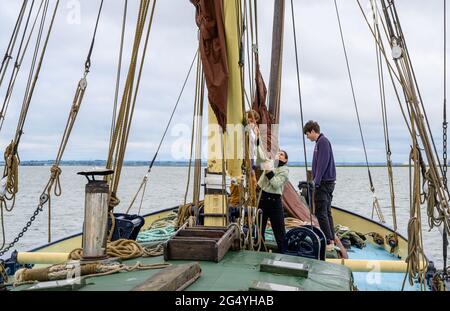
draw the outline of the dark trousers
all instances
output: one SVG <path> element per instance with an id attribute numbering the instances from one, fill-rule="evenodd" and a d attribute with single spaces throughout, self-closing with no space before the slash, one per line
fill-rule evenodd
<path id="1" fill-rule="evenodd" d="M 322 181 L 319 187 L 315 191 L 314 196 L 315 210 L 315 214 L 318 220 L 321 229 L 325 235 L 327 240 L 327 244 L 330 244 L 330 241 L 335 239 L 334 224 L 331 211 L 331 202 L 333 197 L 333 193 L 335 186 L 335 182 L 328 182 Z"/>
<path id="2" fill-rule="evenodd" d="M 285 242 L 286 231 L 285 230 L 284 213 L 281 199 L 281 195 L 273 194 L 262 191 L 262 192 L 258 207 L 262 210 L 262 236 L 264 240 L 266 227 L 269 218 L 271 223 L 275 238 L 278 248 L 278 252 L 284 253 L 286 249 Z"/>

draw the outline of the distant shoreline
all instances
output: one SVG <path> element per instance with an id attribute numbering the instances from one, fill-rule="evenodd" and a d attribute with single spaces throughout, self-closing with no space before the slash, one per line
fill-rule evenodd
<path id="1" fill-rule="evenodd" d="M 60 166 L 94 166 L 105 167 L 106 161 L 102 160 L 82 161 L 72 160 L 67 161 L 62 161 Z M 154 163 L 154 166 L 169 167 L 188 167 L 190 162 L 184 161 L 158 161 Z M 49 166 L 53 165 L 54 161 L 48 160 L 39 161 L 37 160 L 30 161 L 23 161 L 19 164 L 22 166 Z M 151 162 L 147 161 L 125 161 L 123 166 L 149 166 Z M 336 167 L 366 167 L 366 163 L 336 163 Z M 369 167 L 386 167 L 386 163 L 369 163 Z M 304 167 L 304 164 L 300 162 L 292 162 L 288 165 L 291 167 Z M 408 164 L 394 163 L 393 166 L 396 167 L 408 167 Z M 206 162 L 202 162 L 202 166 L 206 166 Z M 0 165 L 4 166 L 3 160 Z M 310 162 L 307 166 L 311 167 Z"/>

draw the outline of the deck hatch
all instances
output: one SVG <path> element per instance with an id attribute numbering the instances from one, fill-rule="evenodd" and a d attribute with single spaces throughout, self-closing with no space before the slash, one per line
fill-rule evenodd
<path id="1" fill-rule="evenodd" d="M 250 291 L 303 291 L 303 289 L 299 287 L 295 286 L 287 285 L 283 284 L 273 283 L 261 281 L 253 281 L 249 288 Z"/>
<path id="2" fill-rule="evenodd" d="M 296 276 L 306 278 L 308 277 L 309 267 L 308 265 L 301 263 L 296 263 L 276 260 L 270 259 L 265 258 L 260 265 L 260 271 L 265 272 L 281 274 Z"/>

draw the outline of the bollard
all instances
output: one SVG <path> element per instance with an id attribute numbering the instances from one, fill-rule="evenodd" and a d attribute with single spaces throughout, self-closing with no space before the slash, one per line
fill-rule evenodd
<path id="1" fill-rule="evenodd" d="M 107 182 L 103 180 L 95 180 L 95 176 L 104 176 L 114 173 L 110 170 L 101 171 L 80 172 L 77 174 L 85 176 L 88 180 L 85 190 L 85 210 L 83 232 L 82 242 L 83 254 L 82 260 L 87 261 L 102 260 L 107 258 L 106 250 L 107 242 L 108 201 L 109 189 Z"/>

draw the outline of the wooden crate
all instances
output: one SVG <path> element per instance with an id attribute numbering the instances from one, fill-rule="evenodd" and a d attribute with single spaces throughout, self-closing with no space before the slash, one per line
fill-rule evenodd
<path id="1" fill-rule="evenodd" d="M 239 236 L 238 231 L 236 227 L 225 228 L 221 227 L 192 227 L 188 228 L 182 228 L 168 241 L 164 244 L 164 256 L 165 260 L 195 260 L 212 261 L 217 262 L 221 261 L 229 249 L 236 250 L 240 249 Z"/>

